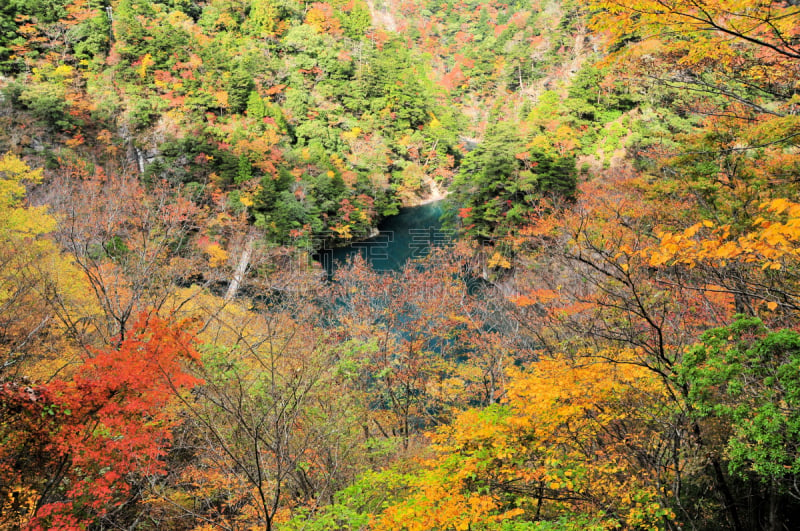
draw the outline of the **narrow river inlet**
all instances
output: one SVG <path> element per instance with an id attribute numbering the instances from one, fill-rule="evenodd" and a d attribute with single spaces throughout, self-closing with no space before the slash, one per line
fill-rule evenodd
<path id="1" fill-rule="evenodd" d="M 320 250 L 316 257 L 330 278 L 336 268 L 344 264 L 359 253 L 376 271 L 399 271 L 408 260 L 425 256 L 431 247 L 445 244 L 450 241 L 452 234 L 442 228 L 440 218 L 443 212 L 441 200 L 417 206 L 402 208 L 398 215 L 387 218 L 378 228 L 379 232 L 376 236 L 341 247 Z"/>

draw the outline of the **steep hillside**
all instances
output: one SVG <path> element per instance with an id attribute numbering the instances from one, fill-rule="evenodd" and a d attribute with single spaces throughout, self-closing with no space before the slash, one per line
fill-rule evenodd
<path id="1" fill-rule="evenodd" d="M 10 0 L 0 4 L 0 486 L 0 529 L 306 530 L 783 530 L 795 527 L 800 511 L 800 12 L 796 2 L 728 0 L 457 1 L 341 0 L 308 3 L 291 0 Z M 327 277 L 313 258 L 318 249 L 358 241 L 403 206 L 443 197 L 445 227 L 408 233 L 413 259 L 391 271 L 376 271 L 359 254 Z"/>

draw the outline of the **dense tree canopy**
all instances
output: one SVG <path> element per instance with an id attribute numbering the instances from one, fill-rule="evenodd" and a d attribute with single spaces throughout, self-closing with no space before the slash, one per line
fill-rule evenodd
<path id="1" fill-rule="evenodd" d="M 510 0 L 368 0 L 304 2 L 293 0 L 9 0 L 0 4 L 0 525 L 10 529 L 323 530 L 790 529 L 800 513 L 800 319 L 800 98 L 800 8 L 793 2 L 750 0 Z M 440 200 L 445 227 L 408 234 L 421 251 L 389 272 L 372 268 L 369 249 L 389 252 L 404 239 L 378 229 L 402 208 Z M 326 272 L 317 253 L 353 242 L 364 252 Z"/>

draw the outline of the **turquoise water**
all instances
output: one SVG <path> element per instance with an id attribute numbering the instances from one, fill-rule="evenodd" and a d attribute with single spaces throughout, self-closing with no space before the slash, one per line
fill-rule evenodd
<path id="1" fill-rule="evenodd" d="M 361 254 L 376 270 L 393 271 L 400 270 L 408 260 L 421 257 L 427 254 L 431 246 L 442 245 L 450 240 L 451 233 L 443 230 L 440 220 L 442 213 L 442 202 L 438 201 L 419 206 L 401 209 L 398 215 L 386 219 L 378 228 L 380 232 L 377 236 L 363 241 L 353 243 L 347 246 L 333 249 L 324 249 L 318 253 L 317 258 L 330 276 L 336 268 L 357 254 Z"/>

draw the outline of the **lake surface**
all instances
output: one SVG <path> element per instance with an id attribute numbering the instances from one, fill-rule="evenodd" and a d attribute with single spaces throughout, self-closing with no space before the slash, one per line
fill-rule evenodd
<path id="1" fill-rule="evenodd" d="M 386 219 L 378 228 L 380 232 L 377 236 L 342 247 L 320 250 L 316 257 L 330 277 L 337 266 L 343 264 L 358 253 L 367 260 L 375 270 L 394 271 L 400 270 L 408 260 L 425 256 L 431 247 L 446 244 L 451 238 L 452 233 L 442 229 L 440 218 L 443 212 L 441 200 L 419 206 L 400 209 L 399 214 Z"/>

